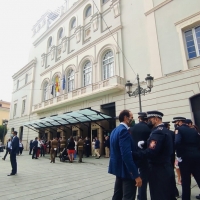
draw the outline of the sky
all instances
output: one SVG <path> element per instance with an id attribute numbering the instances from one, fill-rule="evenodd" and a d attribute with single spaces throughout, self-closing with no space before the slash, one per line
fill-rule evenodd
<path id="1" fill-rule="evenodd" d="M 48 9 L 54 11 L 60 6 L 64 4 L 65 0 L 0 0 L 0 100 L 11 102 L 13 86 L 12 76 L 18 71 L 25 66 L 28 62 L 29 53 L 31 45 L 32 29 L 33 26 Z"/>

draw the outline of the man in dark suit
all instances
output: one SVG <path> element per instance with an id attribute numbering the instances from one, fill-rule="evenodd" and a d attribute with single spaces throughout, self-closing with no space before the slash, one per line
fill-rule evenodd
<path id="1" fill-rule="evenodd" d="M 128 110 L 124 110 L 120 113 L 119 117 L 120 125 L 113 130 L 110 137 L 110 161 L 109 166 L 108 173 L 115 175 L 116 177 L 115 185 L 114 190 L 114 194 L 112 198 L 112 200 L 117 200 L 121 199 L 126 200 L 134 200 L 136 195 L 136 187 L 140 187 L 142 185 L 142 181 L 140 177 L 139 178 L 138 170 L 136 166 L 132 157 L 132 152 L 135 151 L 133 140 L 128 130 L 130 125 L 132 122 L 133 118 L 133 114 Z"/>
<path id="2" fill-rule="evenodd" d="M 19 152 L 19 138 L 17 137 L 17 133 L 15 130 L 13 133 L 12 131 L 13 137 L 11 145 L 10 160 L 12 168 L 12 170 L 10 174 L 7 176 L 11 176 L 17 174 L 17 165 L 16 156 Z"/>
<path id="3" fill-rule="evenodd" d="M 33 150 L 32 159 L 35 159 L 33 158 L 38 159 L 37 157 L 38 143 L 38 138 L 36 137 L 34 142 L 33 143 Z"/>
<path id="4" fill-rule="evenodd" d="M 150 135 L 151 131 L 147 124 L 148 119 L 147 118 L 147 114 L 144 112 L 139 112 L 138 115 L 139 123 L 130 128 L 130 131 L 133 138 L 133 140 L 138 151 L 142 151 L 141 150 L 138 146 L 138 142 L 141 141 L 145 141 L 146 143 Z M 148 166 L 148 161 L 147 159 L 143 159 L 137 162 L 138 169 L 139 167 L 140 176 L 142 180 L 142 185 L 139 189 L 138 187 L 138 199 L 141 200 L 147 200 L 147 186 L 149 173 Z"/>

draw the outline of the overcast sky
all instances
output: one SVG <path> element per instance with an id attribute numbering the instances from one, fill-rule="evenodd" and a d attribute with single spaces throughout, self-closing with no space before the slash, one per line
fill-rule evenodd
<path id="1" fill-rule="evenodd" d="M 53 11 L 64 3 L 64 0 L 0 0 L 0 100 L 11 101 L 12 91 L 13 84 L 12 79 L 13 74 L 23 67 L 28 63 L 28 57 L 31 44 L 32 31 L 31 30 L 33 26 L 45 12 L 49 9 Z"/>

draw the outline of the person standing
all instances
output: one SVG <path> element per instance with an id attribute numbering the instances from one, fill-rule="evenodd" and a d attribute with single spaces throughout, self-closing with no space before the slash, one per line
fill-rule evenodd
<path id="1" fill-rule="evenodd" d="M 8 152 L 10 155 L 11 147 L 11 140 L 10 138 L 7 142 L 6 151 L 6 155 L 5 153 L 4 158 L 1 159 L 4 160 L 5 160 L 7 156 Z"/>
<path id="2" fill-rule="evenodd" d="M 51 148 L 50 155 L 51 159 L 50 163 L 53 163 L 51 162 L 55 163 L 55 156 L 58 145 L 58 140 L 57 142 L 56 138 L 53 138 L 52 142 L 51 140 Z"/>
<path id="3" fill-rule="evenodd" d="M 12 170 L 10 174 L 7 176 L 11 176 L 17 174 L 17 165 L 16 156 L 19 152 L 19 138 L 17 136 L 17 131 L 13 131 L 15 132 L 12 132 L 13 136 L 11 144 L 10 160 L 12 168 Z"/>
<path id="4" fill-rule="evenodd" d="M 175 130 L 175 148 L 176 146 L 178 164 L 180 169 L 182 182 L 182 200 L 189 200 L 191 197 L 191 187 L 190 189 L 191 183 L 191 174 L 193 175 L 199 187 L 200 187 L 200 137 L 200 133 L 194 128 L 190 128 L 188 125 L 184 124 L 185 118 L 181 117 L 178 117 L 180 118 L 175 120 L 179 122 L 178 123 L 179 127 Z M 198 199 L 198 195 L 196 198 Z"/>
<path id="5" fill-rule="evenodd" d="M 108 135 L 107 137 L 106 135 L 104 144 L 105 148 L 105 158 L 109 158 L 110 154 L 110 143 Z"/>
<path id="6" fill-rule="evenodd" d="M 136 147 L 139 145 L 137 145 L 139 141 L 143 141 L 147 142 L 148 139 L 150 135 L 151 131 L 147 124 L 148 119 L 147 118 L 147 114 L 144 112 L 139 112 L 138 115 L 139 123 L 130 128 L 130 131 L 135 145 Z M 142 185 L 139 189 L 138 187 L 138 199 L 141 200 L 147 200 L 147 185 L 149 181 L 148 178 L 149 174 L 148 161 L 147 159 L 143 159 L 137 162 L 138 169 L 139 167 L 140 176 L 142 180 Z M 137 151 L 142 151 L 138 146 Z"/>
<path id="7" fill-rule="evenodd" d="M 30 140 L 29 147 L 29 155 L 31 155 L 33 148 L 33 140 Z"/>
<path id="8" fill-rule="evenodd" d="M 139 152 L 133 152 L 133 157 L 136 158 L 140 157 L 140 159 L 144 158 L 148 159 L 149 167 L 149 184 L 151 200 L 174 200 L 174 189 L 172 184 L 173 178 L 173 169 L 171 165 L 171 156 L 173 152 L 173 142 L 171 137 L 168 133 L 168 131 L 165 126 L 162 122 L 163 113 L 156 111 L 147 111 L 147 116 L 149 123 L 153 125 L 153 128 L 151 132 L 150 136 L 147 141 L 147 149 Z M 139 141 L 138 144 L 139 148 L 146 143 L 143 141 Z"/>
<path id="9" fill-rule="evenodd" d="M 38 142 L 38 138 L 36 137 L 34 142 L 33 143 L 33 150 L 32 159 L 35 159 L 33 158 L 38 159 L 37 156 Z"/>
<path id="10" fill-rule="evenodd" d="M 83 154 L 84 145 L 84 141 L 82 139 L 81 137 L 77 143 L 77 147 L 78 151 L 79 161 L 77 162 L 82 162 Z"/>
<path id="11" fill-rule="evenodd" d="M 112 199 L 113 200 L 117 200 L 121 199 L 126 200 L 134 200 L 136 195 L 136 187 L 141 187 L 142 183 L 142 181 L 140 177 L 138 172 L 138 168 L 136 166 L 132 156 L 132 152 L 135 151 L 133 140 L 128 130 L 131 123 L 133 119 L 133 115 L 131 111 L 127 110 L 124 110 L 120 112 L 119 117 L 120 125 L 113 130 L 110 136 L 110 160 L 109 164 L 108 173 L 115 175 L 116 177 L 114 189 L 114 193 Z"/>
<path id="12" fill-rule="evenodd" d="M 19 155 L 23 155 L 22 154 L 24 148 L 23 145 L 22 140 L 20 140 L 19 145 Z"/>
<path id="13" fill-rule="evenodd" d="M 72 163 L 74 159 L 75 144 L 73 137 L 71 137 L 67 147 L 69 159 L 69 162 Z"/>
<path id="14" fill-rule="evenodd" d="M 92 156 L 95 157 L 95 139 L 93 139 L 92 144 Z"/>
<path id="15" fill-rule="evenodd" d="M 96 136 L 95 141 L 95 153 L 97 156 L 96 160 L 97 158 L 98 160 L 101 156 L 99 150 L 100 152 L 100 142 L 98 138 Z"/>
<path id="16" fill-rule="evenodd" d="M 44 140 L 39 141 L 41 142 L 40 155 L 41 158 L 43 156 L 44 158 L 45 154 L 45 144 Z"/>
<path id="17" fill-rule="evenodd" d="M 90 153 L 90 142 L 87 136 L 85 139 L 85 153 L 86 157 L 89 157 Z"/>

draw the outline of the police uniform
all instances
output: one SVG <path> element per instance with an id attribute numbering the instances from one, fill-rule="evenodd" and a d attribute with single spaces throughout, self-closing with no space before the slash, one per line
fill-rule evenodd
<path id="1" fill-rule="evenodd" d="M 170 122 L 163 122 L 163 123 L 168 130 L 168 134 L 169 134 L 172 140 L 173 144 L 173 151 L 171 157 L 171 162 L 172 168 L 174 168 L 175 158 L 175 135 L 174 131 L 171 131 L 170 128 Z M 174 179 L 173 177 L 172 183 L 174 190 L 173 189 L 174 193 L 174 197 L 179 197 L 179 192 L 177 187 L 176 186 L 176 182 L 174 170 L 173 169 L 173 173 Z"/>
<path id="2" fill-rule="evenodd" d="M 84 146 L 84 142 L 81 138 L 77 143 L 78 154 L 79 158 L 79 162 L 82 162 L 83 152 Z"/>
<path id="3" fill-rule="evenodd" d="M 179 166 L 181 174 L 182 186 L 182 200 L 189 200 L 191 196 L 191 191 L 190 187 L 191 183 L 191 174 L 193 175 L 199 187 L 200 187 L 200 134 L 196 129 L 192 128 L 185 124 L 184 124 L 180 126 L 175 130 L 175 142 L 176 150 L 179 152 L 178 155 Z"/>
<path id="4" fill-rule="evenodd" d="M 148 158 L 149 164 L 149 184 L 150 190 L 151 200 L 169 200 L 174 199 L 173 187 L 172 187 L 171 183 L 173 179 L 173 169 L 171 165 L 171 157 L 173 150 L 173 143 L 167 129 L 166 128 L 163 123 L 162 123 L 157 126 L 153 128 L 149 138 L 147 142 L 147 149 L 138 153 L 137 151 L 137 157 L 144 158 Z M 148 118 L 156 117 L 162 119 L 163 115 L 163 113 L 156 111 L 150 111 L 146 113 Z M 133 153 L 133 156 L 135 156 L 135 153 Z"/>
<path id="5" fill-rule="evenodd" d="M 138 147 L 138 142 L 141 141 L 145 141 L 146 143 L 150 135 L 151 131 L 146 122 L 143 121 L 146 120 L 147 120 L 147 114 L 144 112 L 139 112 L 138 114 L 138 118 L 142 118 L 144 120 L 142 121 L 130 128 L 130 130 L 134 143 L 137 148 L 137 151 L 141 151 L 142 150 Z M 141 200 L 147 200 L 147 192 L 148 174 L 148 163 L 147 159 L 143 159 L 136 163 L 139 169 L 140 176 L 142 180 L 142 186 L 138 188 L 138 199 Z"/>
<path id="6" fill-rule="evenodd" d="M 55 139 L 54 138 L 51 142 L 51 149 L 50 153 L 51 159 L 51 164 L 52 162 L 55 163 L 55 156 L 58 145 L 58 141 Z"/>

